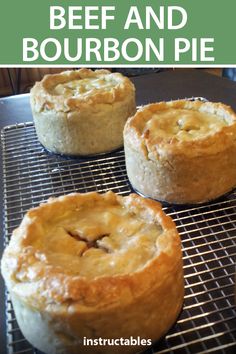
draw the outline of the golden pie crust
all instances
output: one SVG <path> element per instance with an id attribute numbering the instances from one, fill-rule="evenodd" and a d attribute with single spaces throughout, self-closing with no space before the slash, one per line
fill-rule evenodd
<path id="1" fill-rule="evenodd" d="M 175 321 L 182 307 L 184 290 L 182 259 L 180 239 L 173 221 L 163 212 L 159 203 L 141 197 L 133 193 L 125 198 L 110 192 L 103 194 L 94 193 L 72 194 L 52 199 L 27 213 L 19 227 L 14 231 L 9 245 L 4 252 L 2 260 L 2 273 L 11 296 L 18 323 L 24 335 L 34 346 L 47 354 L 91 353 L 134 353 L 144 348 L 133 346 L 95 347 L 82 345 L 83 338 L 138 338 L 156 340 L 165 334 Z"/>
<path id="2" fill-rule="evenodd" d="M 132 186 L 141 193 L 157 200 L 180 204 L 191 203 L 202 203 L 219 197 L 235 188 L 236 184 L 236 115 L 230 107 L 220 103 L 205 102 L 184 100 L 162 102 L 148 105 L 143 107 L 132 117 L 127 121 L 124 131 L 124 141 L 127 173 Z"/>
<path id="3" fill-rule="evenodd" d="M 135 90 L 134 86 L 128 78 L 119 73 L 112 73 L 106 70 L 92 70 L 83 68 L 83 69 L 72 71 L 67 71 L 57 74 L 47 75 L 39 82 L 37 82 L 31 91 L 31 107 L 38 139 L 45 148 L 52 152 L 68 155 L 87 155 L 107 152 L 118 148 L 123 145 L 123 131 L 124 125 L 128 117 L 134 114 L 136 109 L 135 96 Z"/>

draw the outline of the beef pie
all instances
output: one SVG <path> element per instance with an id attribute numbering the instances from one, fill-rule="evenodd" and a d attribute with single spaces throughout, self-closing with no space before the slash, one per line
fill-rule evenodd
<path id="1" fill-rule="evenodd" d="M 57 74 L 47 75 L 39 82 L 37 82 L 31 91 L 31 105 L 37 136 L 42 145 L 51 152 L 67 155 L 90 155 L 107 152 L 118 148 L 123 145 L 123 131 L 124 125 L 128 117 L 134 114 L 136 109 L 135 98 L 135 89 L 130 80 L 119 73 L 112 73 L 106 70 L 99 70 L 82 69 L 74 71 L 67 71 Z"/>
<path id="2" fill-rule="evenodd" d="M 221 103 L 217 103 L 183 100 L 155 103 L 143 107 L 132 117 L 127 121 L 124 131 L 124 140 L 127 172 L 130 181 L 135 190 L 149 197 L 162 201 L 180 204 L 205 202 L 216 198 L 233 189 L 236 185 L 236 115 L 231 108 Z"/>
<path id="3" fill-rule="evenodd" d="M 103 194 L 93 193 L 73 194 L 52 199 L 27 213 L 19 227 L 15 230 L 2 258 L 2 273 L 11 296 L 17 320 L 24 335 L 34 346 L 46 354 L 93 353 L 134 353 L 143 348 L 132 346 L 83 346 L 83 339 L 108 338 L 138 338 L 156 340 L 163 336 L 174 323 L 182 307 L 184 293 L 182 259 L 180 239 L 173 221 L 163 212 L 159 203 L 133 194 L 124 198 L 111 192 Z"/>

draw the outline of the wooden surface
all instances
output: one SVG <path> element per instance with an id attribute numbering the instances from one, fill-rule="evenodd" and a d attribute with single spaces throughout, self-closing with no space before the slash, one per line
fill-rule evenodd
<path id="1" fill-rule="evenodd" d="M 0 96 L 9 96 L 14 94 L 11 82 L 12 79 L 13 85 L 16 89 L 16 93 L 20 94 L 21 93 L 27 93 L 36 81 L 40 81 L 45 74 L 51 74 L 60 72 L 66 70 L 65 68 L 24 68 L 20 69 L 14 68 L 0 68 Z M 222 69 L 213 68 L 211 69 L 198 69 L 201 71 L 207 72 L 214 75 L 221 76 L 222 72 Z M 171 70 L 177 71 L 182 69 L 165 69 L 165 71 L 173 71 Z M 21 70 L 19 84 L 18 82 L 19 74 L 19 70 Z M 190 71 L 195 69 L 186 69 Z"/>

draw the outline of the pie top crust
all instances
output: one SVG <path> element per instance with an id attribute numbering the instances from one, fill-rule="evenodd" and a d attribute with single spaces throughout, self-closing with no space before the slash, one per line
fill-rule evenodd
<path id="1" fill-rule="evenodd" d="M 83 69 L 71 71 L 67 71 L 57 74 L 50 75 L 45 75 L 43 79 L 35 84 L 31 91 L 31 102 L 33 109 L 37 112 L 52 110 L 63 112 L 67 112 L 81 108 L 85 105 L 104 104 L 110 104 L 121 101 L 130 94 L 134 95 L 135 90 L 134 86 L 130 80 L 119 73 L 112 73 L 107 70 L 97 70 L 93 71 L 89 69 L 83 68 Z"/>
<path id="2" fill-rule="evenodd" d="M 140 145 L 145 154 L 152 153 L 161 156 L 164 154 L 177 154 L 182 153 L 188 155 L 201 155 L 203 151 L 211 153 L 216 153 L 225 149 L 233 144 L 236 144 L 236 115 L 230 107 L 219 103 L 204 102 L 184 100 L 176 100 L 178 101 L 162 102 L 148 105 L 143 107 L 132 117 L 127 122 L 125 129 L 125 136 L 132 145 Z"/>
<path id="3" fill-rule="evenodd" d="M 30 210 L 25 216 L 20 226 L 14 232 L 9 245 L 5 250 L 2 263 L 3 274 L 8 286 L 16 295 L 20 296 L 31 305 L 37 307 L 58 303 L 72 303 L 76 301 L 78 306 L 103 306 L 108 303 L 112 304 L 125 298 L 125 302 L 129 302 L 134 297 L 144 293 L 155 283 L 165 278 L 182 261 L 179 236 L 172 220 L 164 214 L 159 203 L 149 200 L 133 194 L 127 197 L 122 197 L 110 192 L 103 194 L 93 192 L 82 194 L 75 193 L 57 198 L 50 198 L 48 202 Z M 161 275 L 157 281 L 157 271 Z"/>

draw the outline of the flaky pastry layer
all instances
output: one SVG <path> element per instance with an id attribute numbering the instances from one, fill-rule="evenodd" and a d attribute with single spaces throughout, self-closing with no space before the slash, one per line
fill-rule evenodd
<path id="1" fill-rule="evenodd" d="M 111 73 L 110 71 L 101 69 L 94 71 L 90 69 L 83 68 L 79 70 L 66 71 L 61 73 L 45 75 L 43 79 L 35 84 L 31 91 L 31 104 L 35 112 L 39 112 L 51 110 L 55 110 L 57 112 L 69 112 L 77 109 L 83 107 L 83 105 L 110 104 L 123 100 L 130 92 L 134 93 L 134 86 L 128 78 L 119 73 Z"/>

